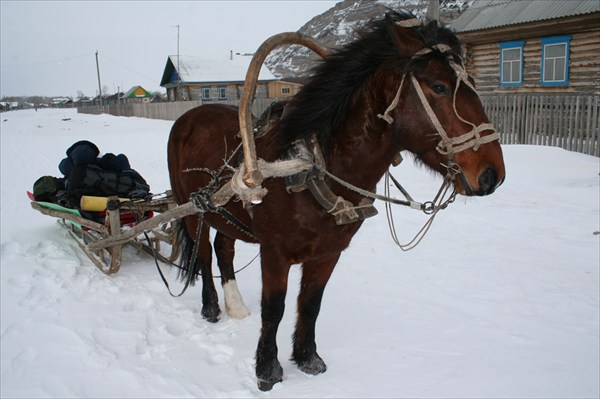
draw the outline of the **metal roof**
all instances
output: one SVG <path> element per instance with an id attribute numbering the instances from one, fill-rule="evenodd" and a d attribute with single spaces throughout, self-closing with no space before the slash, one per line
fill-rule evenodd
<path id="1" fill-rule="evenodd" d="M 548 20 L 591 13 L 600 12 L 600 1 L 596 0 L 474 0 L 471 6 L 464 11 L 458 18 L 448 26 L 458 32 L 467 32 L 537 21 Z"/>
<path id="2" fill-rule="evenodd" d="M 206 59 L 198 57 L 181 55 L 178 61 L 178 56 L 172 55 L 168 58 L 161 82 L 161 87 L 173 83 L 174 76 L 172 76 L 173 70 L 177 73 L 182 82 L 191 83 L 213 83 L 236 82 L 244 82 L 251 61 L 251 57 L 243 56 L 223 57 L 219 59 Z M 267 67 L 263 65 L 260 70 L 258 81 L 277 80 Z"/>

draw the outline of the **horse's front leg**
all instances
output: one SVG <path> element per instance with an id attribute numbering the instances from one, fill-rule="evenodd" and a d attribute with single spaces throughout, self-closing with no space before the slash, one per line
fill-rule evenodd
<path id="1" fill-rule="evenodd" d="M 298 311 L 296 328 L 293 339 L 293 351 L 292 358 L 303 372 L 313 375 L 325 372 L 327 368 L 326 364 L 317 353 L 315 338 L 315 324 L 320 310 L 323 293 L 326 285 L 339 258 L 340 254 L 338 253 L 315 260 L 308 261 L 303 263 L 302 272 L 301 287 L 297 302 Z"/>
<path id="2" fill-rule="evenodd" d="M 217 231 L 214 242 L 214 248 L 217 256 L 218 264 L 220 270 L 222 286 L 224 291 L 224 300 L 227 313 L 230 316 L 237 319 L 241 319 L 246 317 L 251 313 L 245 304 L 239 291 L 235 277 L 233 261 L 235 254 L 235 240 L 226 236 Z"/>
<path id="3" fill-rule="evenodd" d="M 279 324 L 284 314 L 288 277 L 291 264 L 278 254 L 276 250 L 269 250 L 267 245 L 261 245 L 262 294 L 261 309 L 262 326 L 256 354 L 256 373 L 259 390 L 266 391 L 271 390 L 274 384 L 282 381 L 283 370 L 277 358 L 278 350 L 276 340 L 276 336 Z"/>

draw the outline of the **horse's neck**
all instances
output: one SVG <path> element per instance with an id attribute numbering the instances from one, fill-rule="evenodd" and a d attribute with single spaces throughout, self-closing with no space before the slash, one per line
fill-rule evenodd
<path id="1" fill-rule="evenodd" d="M 339 177 L 362 188 L 373 189 L 388 168 L 399 148 L 392 141 L 392 136 L 388 131 L 388 125 L 376 116 L 384 110 L 372 108 L 386 105 L 377 105 L 380 101 L 374 99 L 379 93 L 365 88 L 349 108 L 347 113 L 347 117 L 341 128 L 332 135 L 328 163 L 328 169 Z M 379 92 L 380 97 L 383 93 Z"/>

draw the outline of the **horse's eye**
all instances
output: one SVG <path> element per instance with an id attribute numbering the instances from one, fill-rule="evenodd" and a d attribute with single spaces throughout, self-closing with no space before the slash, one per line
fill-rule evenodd
<path id="1" fill-rule="evenodd" d="M 447 95 L 449 94 L 449 90 L 448 89 L 445 85 L 439 84 L 434 84 L 431 88 L 434 93 L 440 95 Z"/>

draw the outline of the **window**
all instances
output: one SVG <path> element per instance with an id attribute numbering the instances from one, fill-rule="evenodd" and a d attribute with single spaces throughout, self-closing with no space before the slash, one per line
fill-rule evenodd
<path id="1" fill-rule="evenodd" d="M 201 91 L 202 100 L 210 100 L 210 87 L 203 87 L 202 86 Z"/>
<path id="2" fill-rule="evenodd" d="M 519 86 L 523 84 L 523 53 L 524 41 L 513 41 L 511 42 L 504 42 L 500 43 L 500 86 Z"/>
<path id="3" fill-rule="evenodd" d="M 282 88 L 281 89 L 281 93 L 284 94 L 290 94 L 291 91 L 289 87 L 284 87 Z"/>
<path id="4" fill-rule="evenodd" d="M 571 36 L 555 36 L 541 39 L 542 47 L 542 75 L 541 84 L 548 86 L 563 86 L 568 84 L 569 60 L 570 40 Z"/>
<path id="5" fill-rule="evenodd" d="M 218 98 L 221 99 L 226 99 L 226 87 L 222 86 L 220 87 L 218 87 Z"/>

